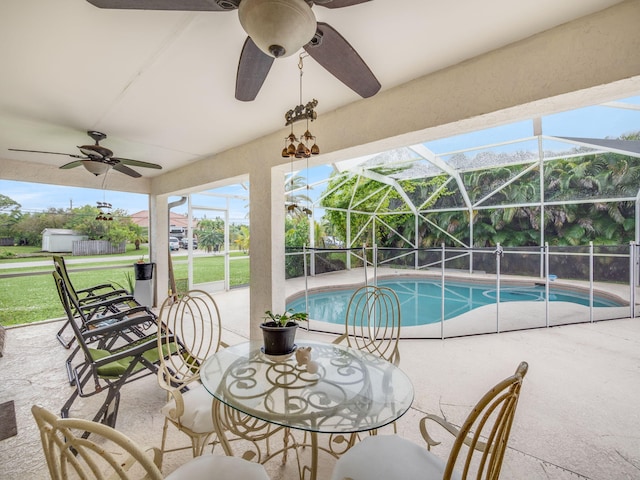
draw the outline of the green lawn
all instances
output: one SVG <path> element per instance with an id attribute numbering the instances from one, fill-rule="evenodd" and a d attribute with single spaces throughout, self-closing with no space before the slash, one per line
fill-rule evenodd
<path id="1" fill-rule="evenodd" d="M 41 251 L 40 247 L 28 246 L 2 246 L 0 249 L 0 264 L 20 262 L 27 262 L 51 259 L 52 253 Z M 143 243 L 137 251 L 133 244 L 127 244 L 125 254 L 110 256 L 116 258 L 120 256 L 130 256 L 135 255 L 148 257 L 148 245 Z M 104 256 L 87 256 L 82 258 L 88 259 L 93 258 L 101 258 Z"/>
<path id="2" fill-rule="evenodd" d="M 52 261 L 49 266 L 37 267 L 20 267 L 8 269 L 0 269 L 0 275 L 12 273 L 33 273 L 32 275 L 13 277 L 0 277 L 0 325 L 6 326 L 22 324 L 62 317 L 64 313 L 50 272 L 54 269 Z M 113 262 L 103 263 L 90 261 L 92 257 L 86 257 L 88 262 L 81 265 L 67 264 L 71 280 L 76 290 L 107 282 L 115 282 L 128 290 L 127 274 L 134 275 L 131 261 L 113 256 Z M 224 256 L 207 255 L 194 258 L 194 284 L 224 280 Z M 247 284 L 249 280 L 249 258 L 233 251 L 231 257 L 241 257 L 230 260 L 230 284 L 234 286 Z M 182 256 L 174 256 L 174 275 L 177 280 L 187 278 L 186 254 Z M 30 258 L 31 261 L 51 259 L 49 255 L 43 258 Z M 94 270 L 74 271 L 91 267 L 100 267 Z M 1 263 L 9 263 L 5 260 Z"/>

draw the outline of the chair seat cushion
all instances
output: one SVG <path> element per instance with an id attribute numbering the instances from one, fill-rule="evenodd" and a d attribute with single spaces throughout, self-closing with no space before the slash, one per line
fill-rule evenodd
<path id="1" fill-rule="evenodd" d="M 196 433 L 206 433 L 215 431 L 212 415 L 212 408 L 213 396 L 200 384 L 199 384 L 186 392 L 182 394 L 184 405 L 184 412 L 179 421 L 182 426 Z M 175 407 L 175 401 L 171 400 L 161 408 L 161 413 L 174 422 L 178 422 L 178 419 L 172 418 L 170 413 Z"/>
<path id="2" fill-rule="evenodd" d="M 367 437 L 346 452 L 336 463 L 331 480 L 342 480 L 346 478 L 354 480 L 365 480 L 377 478 L 388 480 L 441 480 L 446 465 L 445 461 L 433 454 L 425 448 L 397 435 L 379 435 Z M 460 480 L 460 475 L 455 472 L 452 478 Z"/>
<path id="3" fill-rule="evenodd" d="M 137 346 L 149 346 L 142 354 L 142 357 L 148 362 L 152 364 L 158 363 L 159 357 L 155 335 L 151 335 L 128 344 L 120 349 L 112 351 L 101 349 L 89 348 L 89 354 L 94 363 L 109 357 L 121 350 L 126 349 L 132 349 Z M 131 363 L 135 360 L 140 360 L 135 356 L 128 356 L 110 362 L 97 367 L 97 372 L 100 377 L 105 378 L 118 378 L 126 373 Z M 135 373 L 147 367 L 143 362 L 138 362 L 130 373 Z M 167 355 L 167 349 L 163 346 L 163 354 Z"/>
<path id="4" fill-rule="evenodd" d="M 127 356 L 100 366 L 97 369 L 98 375 L 103 378 L 118 378 L 125 374 L 131 363 L 136 358 L 132 356 Z M 113 354 L 113 353 L 107 350 L 89 348 L 89 354 L 94 362 L 107 358 Z M 156 363 L 158 360 L 157 348 L 151 348 L 142 354 L 145 359 L 151 363 Z M 130 373 L 136 373 L 142 369 L 147 368 L 145 364 L 138 362 Z M 154 339 L 151 340 L 155 343 Z"/>
<path id="5" fill-rule="evenodd" d="M 182 466 L 164 478 L 167 480 L 191 480 L 210 479 L 214 478 L 217 480 L 270 480 L 262 464 L 251 462 L 238 457 L 207 454 L 195 458 Z"/>

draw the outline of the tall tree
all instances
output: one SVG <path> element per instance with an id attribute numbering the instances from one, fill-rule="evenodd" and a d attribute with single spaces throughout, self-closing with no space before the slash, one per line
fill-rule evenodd
<path id="1" fill-rule="evenodd" d="M 239 249 L 246 253 L 249 253 L 250 247 L 250 234 L 249 227 L 245 225 L 241 225 L 239 231 L 235 240 L 235 244 L 237 245 Z"/>
<path id="2" fill-rule="evenodd" d="M 203 218 L 198 224 L 198 229 L 195 231 L 198 239 L 198 248 L 204 248 L 207 252 L 218 251 L 224 243 L 224 220 L 217 216 L 215 219 L 211 219 Z"/>
<path id="3" fill-rule="evenodd" d="M 0 237 L 14 237 L 14 227 L 19 221 L 22 216 L 20 209 L 21 205 L 9 197 L 4 195 L 0 194 Z"/>

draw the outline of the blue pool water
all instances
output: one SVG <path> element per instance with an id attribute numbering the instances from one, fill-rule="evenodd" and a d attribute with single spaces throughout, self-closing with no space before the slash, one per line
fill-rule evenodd
<path id="1" fill-rule="evenodd" d="M 440 321 L 442 288 L 439 280 L 412 279 L 379 281 L 378 285 L 392 288 L 397 294 L 401 303 L 402 326 L 416 326 Z M 496 304 L 496 290 L 494 285 L 458 282 L 447 282 L 445 290 L 445 320 L 452 318 L 484 305 Z M 310 319 L 339 324 L 343 323 L 350 298 L 354 289 L 344 289 L 308 294 Z M 519 301 L 534 301 L 539 302 L 545 300 L 545 287 L 537 285 L 529 286 L 508 286 L 502 285 L 500 291 L 500 302 Z M 589 297 L 587 292 L 583 293 L 556 288 L 550 289 L 549 300 L 575 303 L 589 306 Z M 594 307 L 617 307 L 622 305 L 610 299 L 594 297 Z M 288 304 L 286 308 L 305 312 L 306 305 L 304 296 Z"/>

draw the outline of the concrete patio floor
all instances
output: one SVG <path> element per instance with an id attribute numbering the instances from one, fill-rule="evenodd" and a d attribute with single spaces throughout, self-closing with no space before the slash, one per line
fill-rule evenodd
<path id="1" fill-rule="evenodd" d="M 482 394 L 499 380 L 511 374 L 522 359 L 529 363 L 529 372 L 525 380 L 502 476 L 506 479 L 640 479 L 640 343 L 640 319 L 624 319 L 542 329 L 436 340 L 401 339 L 401 367 L 412 379 L 415 389 L 414 407 L 398 422 L 399 434 L 418 441 L 418 420 L 424 412 L 439 413 L 458 425 Z M 0 403 L 15 400 L 18 434 L 0 442 L 0 479 L 48 479 L 37 428 L 30 412 L 31 404 L 38 403 L 57 413 L 72 390 L 67 381 L 64 362 L 68 353 L 54 338 L 61 323 L 53 321 L 7 330 L 4 355 L 0 360 Z M 159 447 L 163 419 L 159 412 L 165 397 L 153 375 L 123 387 L 117 428 L 141 444 Z M 224 340 L 233 345 L 248 338 L 248 288 L 214 295 L 220 307 L 224 324 Z M 284 466 L 276 462 L 267 466 L 272 479 L 296 479 L 294 461 Z M 92 397 L 77 401 L 71 412 L 72 416 L 91 417 L 98 398 Z M 190 457 L 187 451 L 165 456 L 164 470 L 167 474 Z M 333 335 L 299 331 L 299 337 L 331 342 Z M 329 478 L 333 461 L 322 458 L 318 479 Z M 186 439 L 173 428 L 169 434 L 172 442 L 182 442 Z M 433 452 L 446 458 L 448 442 Z"/>

